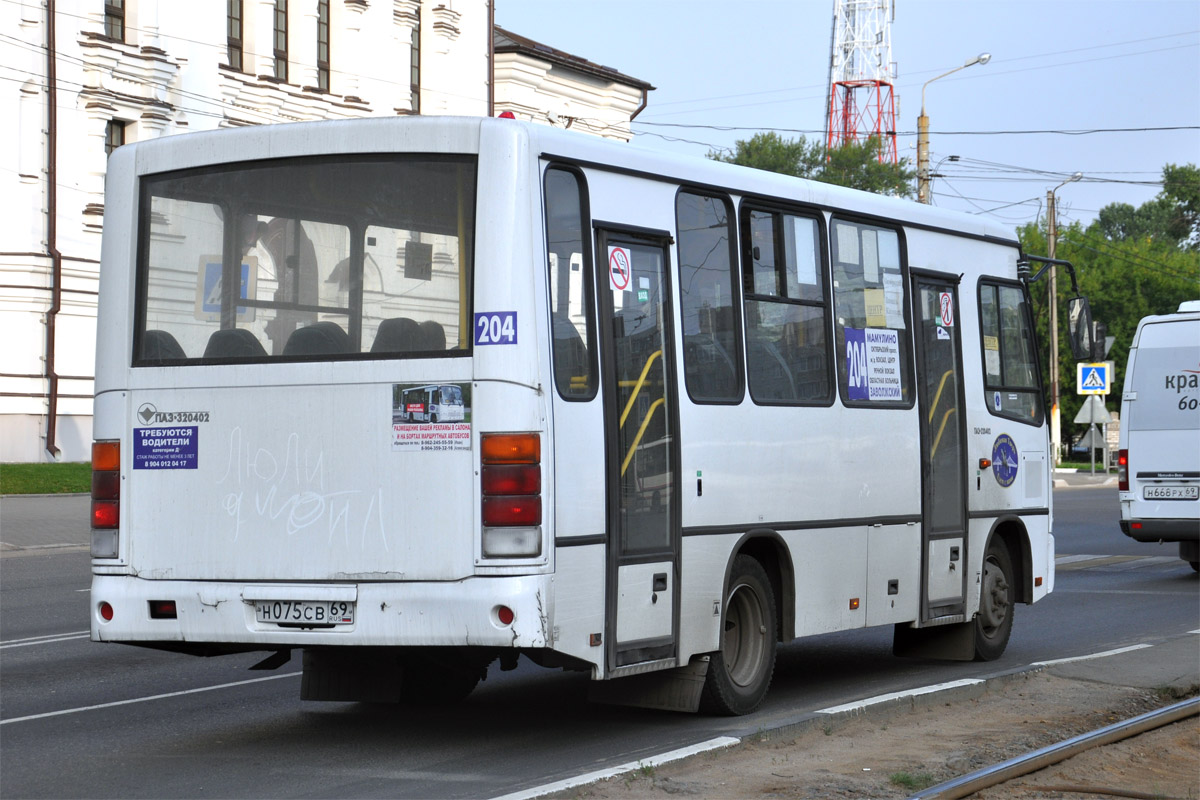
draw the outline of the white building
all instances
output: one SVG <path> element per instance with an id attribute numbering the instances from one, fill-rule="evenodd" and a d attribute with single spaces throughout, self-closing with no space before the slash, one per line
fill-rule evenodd
<path id="1" fill-rule="evenodd" d="M 0 462 L 90 459 L 96 294 L 107 152 L 124 143 L 195 130 L 318 119 L 411 114 L 493 115 L 507 111 L 519 117 L 628 141 L 630 120 L 645 107 L 652 85 L 495 27 L 489 0 L 10 0 L 0 3 L 0 115 L 0 209 L 0 416 Z"/>

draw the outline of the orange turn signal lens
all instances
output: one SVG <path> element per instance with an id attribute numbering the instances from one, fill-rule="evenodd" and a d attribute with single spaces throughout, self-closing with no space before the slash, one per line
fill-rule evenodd
<path id="1" fill-rule="evenodd" d="M 120 441 L 97 441 L 92 444 L 92 471 L 116 471 L 120 469 Z"/>
<path id="2" fill-rule="evenodd" d="M 481 439 L 481 458 L 483 464 L 536 464 L 540 462 L 540 436 L 535 433 L 514 433 L 512 434 L 482 434 Z"/>

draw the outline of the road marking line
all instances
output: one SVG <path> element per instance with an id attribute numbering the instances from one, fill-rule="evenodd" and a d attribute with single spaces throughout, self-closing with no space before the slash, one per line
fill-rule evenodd
<path id="1" fill-rule="evenodd" d="M 847 704 L 817 710 L 815 713 L 830 714 L 862 710 L 868 706 L 899 699 L 907 698 L 965 686 L 978 685 L 986 682 L 982 679 L 961 679 L 954 681 L 937 684 L 873 697 Z"/>
<path id="2" fill-rule="evenodd" d="M 8 719 L 0 720 L 0 725 L 28 721 L 113 707 L 181 696 L 241 686 L 299 676 L 302 672 L 293 672 L 284 674 L 253 679 L 150 696 L 44 713 Z"/>
<path id="3" fill-rule="evenodd" d="M 3 641 L 0 641 L 0 646 L 6 646 L 17 643 L 26 642 L 35 642 L 40 640 L 53 639 L 60 637 L 82 635 L 90 634 L 88 630 L 82 630 L 76 631 L 22 638 Z"/>
<path id="4" fill-rule="evenodd" d="M 1135 651 L 1152 647 L 1152 645 L 1146 644 L 1138 644 L 1132 646 L 1081 656 L 1035 662 L 1033 666 L 1048 666 L 1081 661 L 1099 658 Z"/>
<path id="5" fill-rule="evenodd" d="M 43 644 L 64 642 L 89 638 L 90 633 L 84 632 L 79 634 L 65 635 L 61 635 L 56 638 L 44 638 L 34 641 L 21 641 L 10 643 L 0 644 L 0 650 L 12 648 L 38 645 Z"/>
<path id="6" fill-rule="evenodd" d="M 740 743 L 740 739 L 732 737 L 719 737 L 689 746 L 611 768 L 593 772 L 526 790 L 496 797 L 491 800 L 529 800 L 548 794 L 587 784 L 637 770 L 644 767 L 654 767 L 712 750 L 729 747 Z"/>

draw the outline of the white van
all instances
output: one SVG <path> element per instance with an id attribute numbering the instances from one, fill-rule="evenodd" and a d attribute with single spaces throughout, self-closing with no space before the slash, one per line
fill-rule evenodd
<path id="1" fill-rule="evenodd" d="M 1200 300 L 1183 303 L 1176 314 L 1146 317 L 1139 322 L 1128 357 L 1122 400 L 1118 463 L 1122 531 L 1136 541 L 1179 542 L 1180 557 L 1200 572 Z"/>

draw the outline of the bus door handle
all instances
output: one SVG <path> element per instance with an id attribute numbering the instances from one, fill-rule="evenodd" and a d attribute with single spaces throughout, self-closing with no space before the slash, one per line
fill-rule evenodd
<path id="1" fill-rule="evenodd" d="M 652 591 L 656 592 L 665 591 L 667 590 L 667 573 L 663 572 L 664 573 L 657 573 L 653 575 L 653 586 Z"/>

